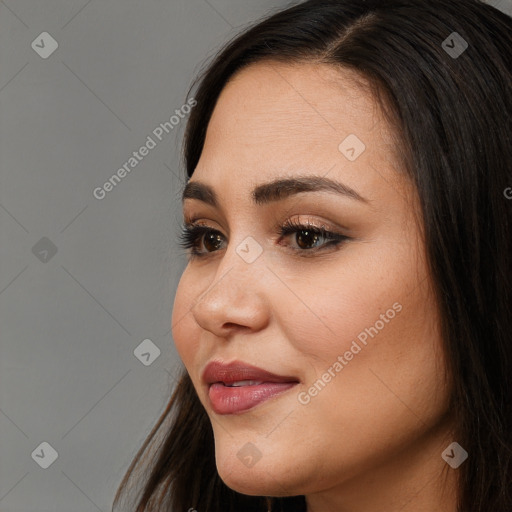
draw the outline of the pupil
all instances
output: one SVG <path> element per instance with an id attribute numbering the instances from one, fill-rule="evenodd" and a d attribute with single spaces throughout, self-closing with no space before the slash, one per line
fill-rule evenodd
<path id="1" fill-rule="evenodd" d="M 298 239 L 303 243 L 305 238 L 305 244 L 307 247 L 311 245 L 308 242 L 308 237 L 311 239 L 313 237 L 315 242 L 317 240 L 318 236 L 318 235 L 308 230 L 303 230 L 298 233 L 304 233 L 307 235 L 303 236 L 301 235 L 303 234 L 299 234 Z M 302 247 L 301 243 L 297 244 L 302 248 Z"/>
<path id="2" fill-rule="evenodd" d="M 208 233 L 206 237 L 204 243 L 205 247 L 208 251 L 212 251 L 216 250 L 215 243 L 216 242 L 220 243 L 220 236 L 212 233 Z M 214 243 L 213 244 L 213 247 L 209 247 L 210 242 Z"/>

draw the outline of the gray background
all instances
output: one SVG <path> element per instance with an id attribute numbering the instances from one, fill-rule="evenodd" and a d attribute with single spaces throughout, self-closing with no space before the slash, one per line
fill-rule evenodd
<path id="1" fill-rule="evenodd" d="M 170 323 L 174 293 L 186 260 L 174 241 L 182 218 L 179 197 L 184 181 L 180 154 L 185 119 L 158 141 L 151 132 L 183 106 L 190 83 L 205 61 L 228 39 L 254 19 L 290 3 L 284 0 L 110 0 L 0 0 L 0 428 L 0 512 L 109 512 L 115 491 L 129 464 L 170 397 L 181 363 L 173 345 Z M 104 199 L 95 198 L 92 190 L 103 185 L 146 141 L 149 135 L 158 143 Z M 45 60 L 31 46 L 33 41 L 48 49 L 48 41 L 37 36 L 46 31 L 58 42 L 58 49 Z M 512 0 L 497 0 L 491 3 L 512 15 Z M 49 443 L 59 456 L 46 470 L 38 464 L 50 461 L 51 452 L 42 442 Z M 153 345 L 141 347 L 143 364 L 133 352 L 147 338 Z M 155 359 L 155 346 L 162 352 Z"/>

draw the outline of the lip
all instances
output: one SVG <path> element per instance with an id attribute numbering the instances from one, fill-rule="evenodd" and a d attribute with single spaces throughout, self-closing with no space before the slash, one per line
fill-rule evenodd
<path id="1" fill-rule="evenodd" d="M 239 361 L 233 361 L 227 364 L 217 360 L 209 362 L 202 373 L 202 380 L 206 386 L 212 409 L 218 414 L 236 414 L 244 412 L 275 396 L 280 394 L 295 386 L 300 382 L 296 376 L 287 376 L 275 374 L 261 368 Z M 260 384 L 229 387 L 224 385 L 246 380 L 262 382 Z"/>
<path id="2" fill-rule="evenodd" d="M 202 375 L 203 381 L 208 385 L 219 382 L 230 384 L 237 381 L 248 380 L 253 380 L 267 382 L 299 382 L 295 376 L 285 376 L 274 374 L 261 368 L 239 361 L 233 361 L 229 363 L 224 363 L 221 361 L 216 360 L 208 363 L 204 370 Z"/>

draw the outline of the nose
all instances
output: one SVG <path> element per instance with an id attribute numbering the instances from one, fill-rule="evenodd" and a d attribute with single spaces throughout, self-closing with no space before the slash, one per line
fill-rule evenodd
<path id="1" fill-rule="evenodd" d="M 212 280 L 197 297 L 195 306 L 191 309 L 194 319 L 201 328 L 212 333 L 218 337 L 227 337 L 240 329 L 257 331 L 264 328 L 268 323 L 270 315 L 270 305 L 268 293 L 268 282 L 264 275 L 269 273 L 265 265 L 262 255 L 255 261 L 248 263 L 237 253 L 234 247 L 227 247 L 221 261 L 216 267 L 215 275 Z"/>

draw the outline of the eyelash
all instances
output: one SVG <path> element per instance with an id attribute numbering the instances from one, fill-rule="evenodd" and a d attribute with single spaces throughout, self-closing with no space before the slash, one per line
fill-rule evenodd
<path id="1" fill-rule="evenodd" d="M 319 227 L 309 224 L 303 224 L 289 220 L 278 228 L 277 234 L 281 237 L 302 231 L 308 231 L 329 241 L 318 248 L 306 249 L 301 249 L 291 248 L 297 253 L 314 253 L 325 250 L 328 247 L 340 245 L 350 239 L 350 237 L 326 230 L 323 226 Z M 190 258 L 200 257 L 204 257 L 217 251 L 202 253 L 197 249 L 201 236 L 210 232 L 220 234 L 220 232 L 205 226 L 192 223 L 182 225 L 182 230 L 178 237 L 178 244 L 189 253 Z"/>

